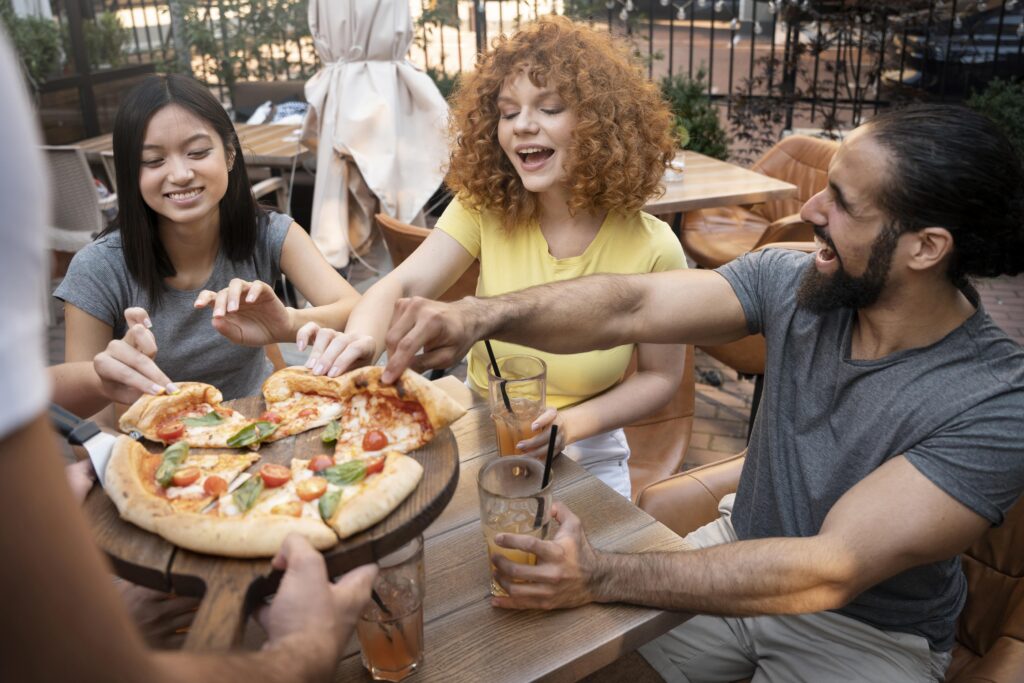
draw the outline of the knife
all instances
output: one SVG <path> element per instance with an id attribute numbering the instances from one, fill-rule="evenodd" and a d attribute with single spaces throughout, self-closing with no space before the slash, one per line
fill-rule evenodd
<path id="1" fill-rule="evenodd" d="M 97 425 L 90 421 L 82 419 L 56 404 L 51 404 L 49 414 L 54 425 L 70 444 L 82 446 L 87 452 L 91 461 L 100 485 L 105 487 L 105 470 L 113 449 L 117 436 L 101 431 Z"/>

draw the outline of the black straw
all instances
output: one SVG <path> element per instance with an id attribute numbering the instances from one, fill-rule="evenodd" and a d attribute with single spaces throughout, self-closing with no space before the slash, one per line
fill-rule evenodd
<path id="1" fill-rule="evenodd" d="M 541 490 L 548 486 L 550 479 L 550 475 L 558 429 L 558 425 L 552 425 L 544 468 Z M 542 495 L 536 498 L 538 505 L 533 527 L 536 529 L 542 526 L 544 516 L 545 500 Z"/>
<path id="2" fill-rule="evenodd" d="M 489 340 L 483 340 L 490 360 L 492 371 L 497 378 L 501 379 L 500 371 L 491 345 Z M 506 381 L 503 380 L 499 385 L 501 395 L 506 408 L 511 414 L 513 412 L 507 392 L 506 385 Z"/>

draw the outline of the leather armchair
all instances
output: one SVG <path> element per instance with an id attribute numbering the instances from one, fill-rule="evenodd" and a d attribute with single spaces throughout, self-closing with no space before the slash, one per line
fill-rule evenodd
<path id="1" fill-rule="evenodd" d="M 687 213 L 680 230 L 680 239 L 686 254 L 702 267 L 716 268 L 751 250 L 768 243 L 786 241 L 813 241 L 811 226 L 800 219 L 798 213 L 804 202 L 826 186 L 828 166 L 838 146 L 837 142 L 793 134 L 773 146 L 751 169 L 796 185 L 799 193 L 793 198 L 763 203 L 750 208 L 735 206 L 700 210 Z"/>
<path id="2" fill-rule="evenodd" d="M 374 216 L 375 223 L 385 239 L 394 266 L 398 266 L 402 262 L 419 246 L 430 232 L 430 229 L 406 224 L 383 213 L 379 213 Z M 441 301 L 455 301 L 475 294 L 479 275 L 479 261 L 475 261 L 452 285 L 448 290 L 437 298 Z"/>
<path id="3" fill-rule="evenodd" d="M 945 678 L 947 683 L 1019 683 L 1024 680 L 1024 539 L 1024 499 L 1013 507 L 1000 527 L 991 528 L 961 555 L 968 586 L 967 602 L 959 618 L 952 662 Z M 733 457 L 678 474 L 648 486 L 637 494 L 637 505 L 677 533 L 683 536 L 718 517 L 717 504 L 723 496 L 736 490 L 745 452 Z"/>

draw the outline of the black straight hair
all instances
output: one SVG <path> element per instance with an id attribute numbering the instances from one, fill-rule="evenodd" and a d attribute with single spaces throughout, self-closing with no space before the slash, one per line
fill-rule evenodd
<path id="1" fill-rule="evenodd" d="M 947 274 L 953 283 L 962 290 L 969 290 L 970 278 L 1013 275 L 1024 271 L 1024 166 L 1009 140 L 991 119 L 964 106 L 931 104 L 913 106 L 886 112 L 868 122 L 869 134 L 889 152 L 890 166 L 888 176 L 882 184 L 877 202 L 901 234 L 933 226 L 946 228 L 953 236 L 954 248 Z"/>
<path id="2" fill-rule="evenodd" d="M 103 233 L 120 230 L 125 261 L 129 272 L 148 295 L 150 307 L 155 310 L 159 308 L 165 289 L 164 279 L 177 273 L 158 235 L 156 213 L 144 202 L 139 185 L 143 142 L 148 124 L 157 112 L 169 105 L 180 106 L 212 127 L 223 143 L 227 158 L 233 158 L 226 192 L 219 205 L 220 231 L 220 247 L 228 259 L 238 262 L 251 258 L 256 245 L 260 210 L 253 196 L 239 141 L 233 125 L 224 108 L 208 89 L 189 76 L 173 74 L 148 78 L 129 92 L 119 107 L 114 123 L 113 149 L 117 180 L 119 213 L 116 223 Z"/>

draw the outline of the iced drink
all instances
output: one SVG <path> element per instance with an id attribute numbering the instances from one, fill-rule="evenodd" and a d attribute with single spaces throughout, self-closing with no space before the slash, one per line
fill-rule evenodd
<path id="1" fill-rule="evenodd" d="M 511 413 L 502 406 L 497 406 L 491 416 L 495 424 L 499 456 L 519 455 L 523 452 L 515 446 L 520 442 L 531 437 L 535 434 L 532 428 L 532 424 L 540 414 L 542 409 L 536 402 L 523 398 L 510 399 Z"/>
<path id="2" fill-rule="evenodd" d="M 532 424 L 546 407 L 546 366 L 543 360 L 530 355 L 518 354 L 501 357 L 497 361 L 497 368 L 488 365 L 489 399 L 491 415 L 495 425 L 498 453 L 503 456 L 523 454 L 516 444 L 533 436 Z"/>

